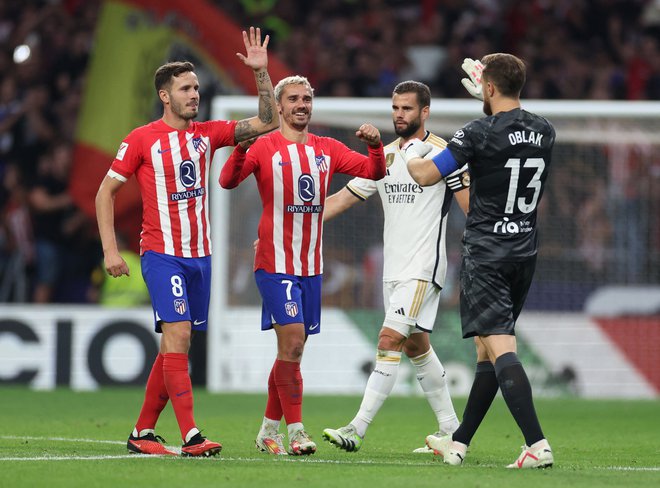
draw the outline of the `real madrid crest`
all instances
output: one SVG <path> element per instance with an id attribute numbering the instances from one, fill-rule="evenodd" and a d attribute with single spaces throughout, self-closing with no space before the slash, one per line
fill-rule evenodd
<path id="1" fill-rule="evenodd" d="M 386 167 L 388 168 L 393 164 L 395 156 L 394 153 L 390 153 L 386 155 Z"/>
<path id="2" fill-rule="evenodd" d="M 464 188 L 465 188 L 469 187 L 471 183 L 470 174 L 468 171 L 466 171 L 462 173 L 461 178 L 461 183 Z"/>

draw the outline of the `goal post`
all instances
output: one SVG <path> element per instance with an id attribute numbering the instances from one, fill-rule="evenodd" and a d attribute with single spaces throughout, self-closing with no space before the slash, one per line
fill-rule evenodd
<path id="1" fill-rule="evenodd" d="M 649 372 L 660 353 L 660 200 L 660 102 L 522 100 L 523 108 L 548 118 L 556 128 L 557 136 L 548 185 L 539 209 L 540 249 L 536 276 L 521 320 L 534 322 L 530 327 L 520 326 L 521 340 L 527 342 L 532 364 L 539 367 L 533 380 L 550 394 L 570 392 L 592 396 L 654 396 L 660 391 L 660 376 Z M 209 341 L 214 353 L 209 355 L 209 386 L 211 390 L 241 390 L 236 373 L 227 362 L 238 343 L 237 332 L 247 328 L 259 332 L 258 314 L 250 316 L 257 321 L 246 325 L 236 323 L 236 311 L 260 311 L 260 300 L 252 275 L 253 250 L 261 204 L 253 177 L 231 191 L 222 190 L 217 183 L 220 170 L 232 148 L 219 150 L 212 168 L 210 189 L 213 250 L 213 273 Z M 377 195 L 326 224 L 324 232 L 324 308 L 346 314 L 353 322 L 364 322 L 361 334 L 373 343 L 382 319 L 382 212 Z M 394 140 L 390 98 L 315 98 L 310 132 L 336 138 L 363 154 L 365 147 L 353 134 L 366 121 L 380 129 L 384 143 Z M 456 207 L 450 215 L 447 236 L 449 262 L 447 284 L 443 294 L 439 321 L 451 323 L 451 333 L 443 326 L 440 334 L 433 334 L 434 348 L 466 368 L 454 370 L 455 377 L 471 380 L 469 341 L 461 341 L 457 329 L 457 271 L 464 218 Z M 467 122 L 483 115 L 481 102 L 469 99 L 453 100 L 433 99 L 427 129 L 446 139 Z M 652 321 L 651 326 L 631 327 L 656 337 L 654 350 L 645 350 L 648 338 L 620 338 L 615 325 L 600 323 L 592 317 L 638 314 Z M 212 100 L 212 119 L 234 120 L 253 116 L 257 109 L 256 97 L 220 97 Z M 605 364 L 600 372 L 589 371 L 600 355 L 615 355 L 620 377 L 607 377 Z M 567 358 L 560 351 L 560 341 L 572 341 L 576 348 L 588 338 L 599 346 L 583 354 L 572 350 Z M 270 359 L 275 347 L 270 336 L 263 342 L 250 336 Z M 562 316 L 565 332 L 544 335 L 551 323 Z M 329 193 L 335 193 L 349 180 L 344 175 L 335 175 Z M 555 355 L 545 353 L 555 347 L 538 343 L 537 337 L 557 341 Z M 321 338 L 323 354 L 333 354 L 331 345 Z M 637 296 L 652 297 L 641 305 L 635 306 Z M 361 357 L 367 362 L 374 354 L 364 349 Z M 640 365 L 639 355 L 650 359 Z"/>

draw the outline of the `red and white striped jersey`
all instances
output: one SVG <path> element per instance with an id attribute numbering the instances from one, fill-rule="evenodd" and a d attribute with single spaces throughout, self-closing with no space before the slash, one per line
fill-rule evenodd
<path id="1" fill-rule="evenodd" d="M 385 160 L 382 145 L 377 148 L 369 148 L 369 157 L 354 151 L 335 139 L 308 134 L 306 144 L 298 144 L 284 138 L 279 130 L 258 139 L 246 153 L 236 148 L 223 168 L 220 179 L 222 187 L 233 188 L 254 172 L 262 202 L 263 210 L 258 231 L 259 242 L 255 258 L 255 270 L 262 269 L 271 273 L 282 273 L 299 276 L 311 276 L 321 274 L 323 270 L 322 257 L 322 215 L 328 189 L 333 173 L 341 173 L 373 179 L 381 179 L 385 173 Z"/>
<path id="2" fill-rule="evenodd" d="M 140 189 L 143 207 L 143 217 L 141 237 L 141 254 L 148 250 L 180 257 L 203 257 L 211 254 L 210 229 L 208 211 L 208 177 L 214 151 L 218 148 L 235 144 L 234 136 L 236 121 L 219 121 L 193 122 L 187 130 L 177 130 L 159 120 L 133 130 L 123 141 L 107 175 L 124 182 L 135 173 Z"/>

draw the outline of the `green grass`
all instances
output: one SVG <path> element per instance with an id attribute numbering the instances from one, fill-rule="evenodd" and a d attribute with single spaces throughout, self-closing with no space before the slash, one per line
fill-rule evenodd
<path id="1" fill-rule="evenodd" d="M 321 440 L 322 428 L 342 426 L 352 419 L 361 399 L 347 396 L 306 396 L 304 406 L 305 427 L 318 442 L 318 453 L 306 458 L 273 458 L 257 452 L 252 444 L 263 414 L 265 395 L 214 395 L 199 391 L 196 395 L 196 417 L 205 434 L 225 445 L 220 457 L 205 459 L 145 457 L 110 458 L 126 454 L 125 441 L 139 410 L 143 392 L 136 389 L 105 389 L 97 392 L 76 393 L 66 390 L 43 392 L 5 386 L 0 389 L 0 486 L 86 486 L 183 486 L 272 487 L 287 486 L 359 488 L 377 484 L 388 487 L 468 487 L 645 486 L 660 486 L 660 443 L 658 439 L 659 401 L 589 401 L 573 399 L 537 399 L 537 411 L 555 453 L 556 466 L 549 470 L 515 471 L 502 468 L 517 457 L 522 439 L 501 398 L 497 399 L 475 438 L 463 467 L 446 466 L 429 455 L 411 454 L 412 449 L 422 446 L 424 435 L 435 430 L 435 421 L 424 398 L 390 397 L 372 425 L 359 453 L 346 453 Z M 161 418 L 158 430 L 173 446 L 178 443 L 178 429 L 169 405 Z M 464 399 L 456 399 L 457 412 L 462 412 Z M 85 439 L 76 442 L 56 439 Z M 101 459 L 81 459 L 94 456 Z M 110 441 L 102 443 L 87 440 Z"/>

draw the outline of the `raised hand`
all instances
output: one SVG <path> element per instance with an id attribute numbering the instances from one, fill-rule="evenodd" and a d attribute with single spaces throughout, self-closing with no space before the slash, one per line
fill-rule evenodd
<path id="1" fill-rule="evenodd" d="M 483 64 L 478 60 L 474 60 L 470 58 L 465 58 L 461 67 L 468 74 L 469 78 L 463 78 L 461 81 L 463 85 L 470 94 L 473 97 L 483 101 L 482 73 L 484 68 Z"/>
<path id="2" fill-rule="evenodd" d="M 260 28 L 250 27 L 249 32 L 243 31 L 242 34 L 247 56 L 237 52 L 236 54 L 240 60 L 247 66 L 256 71 L 267 68 L 268 61 L 267 52 L 267 48 L 269 41 L 269 35 L 266 35 L 262 43 Z"/>

